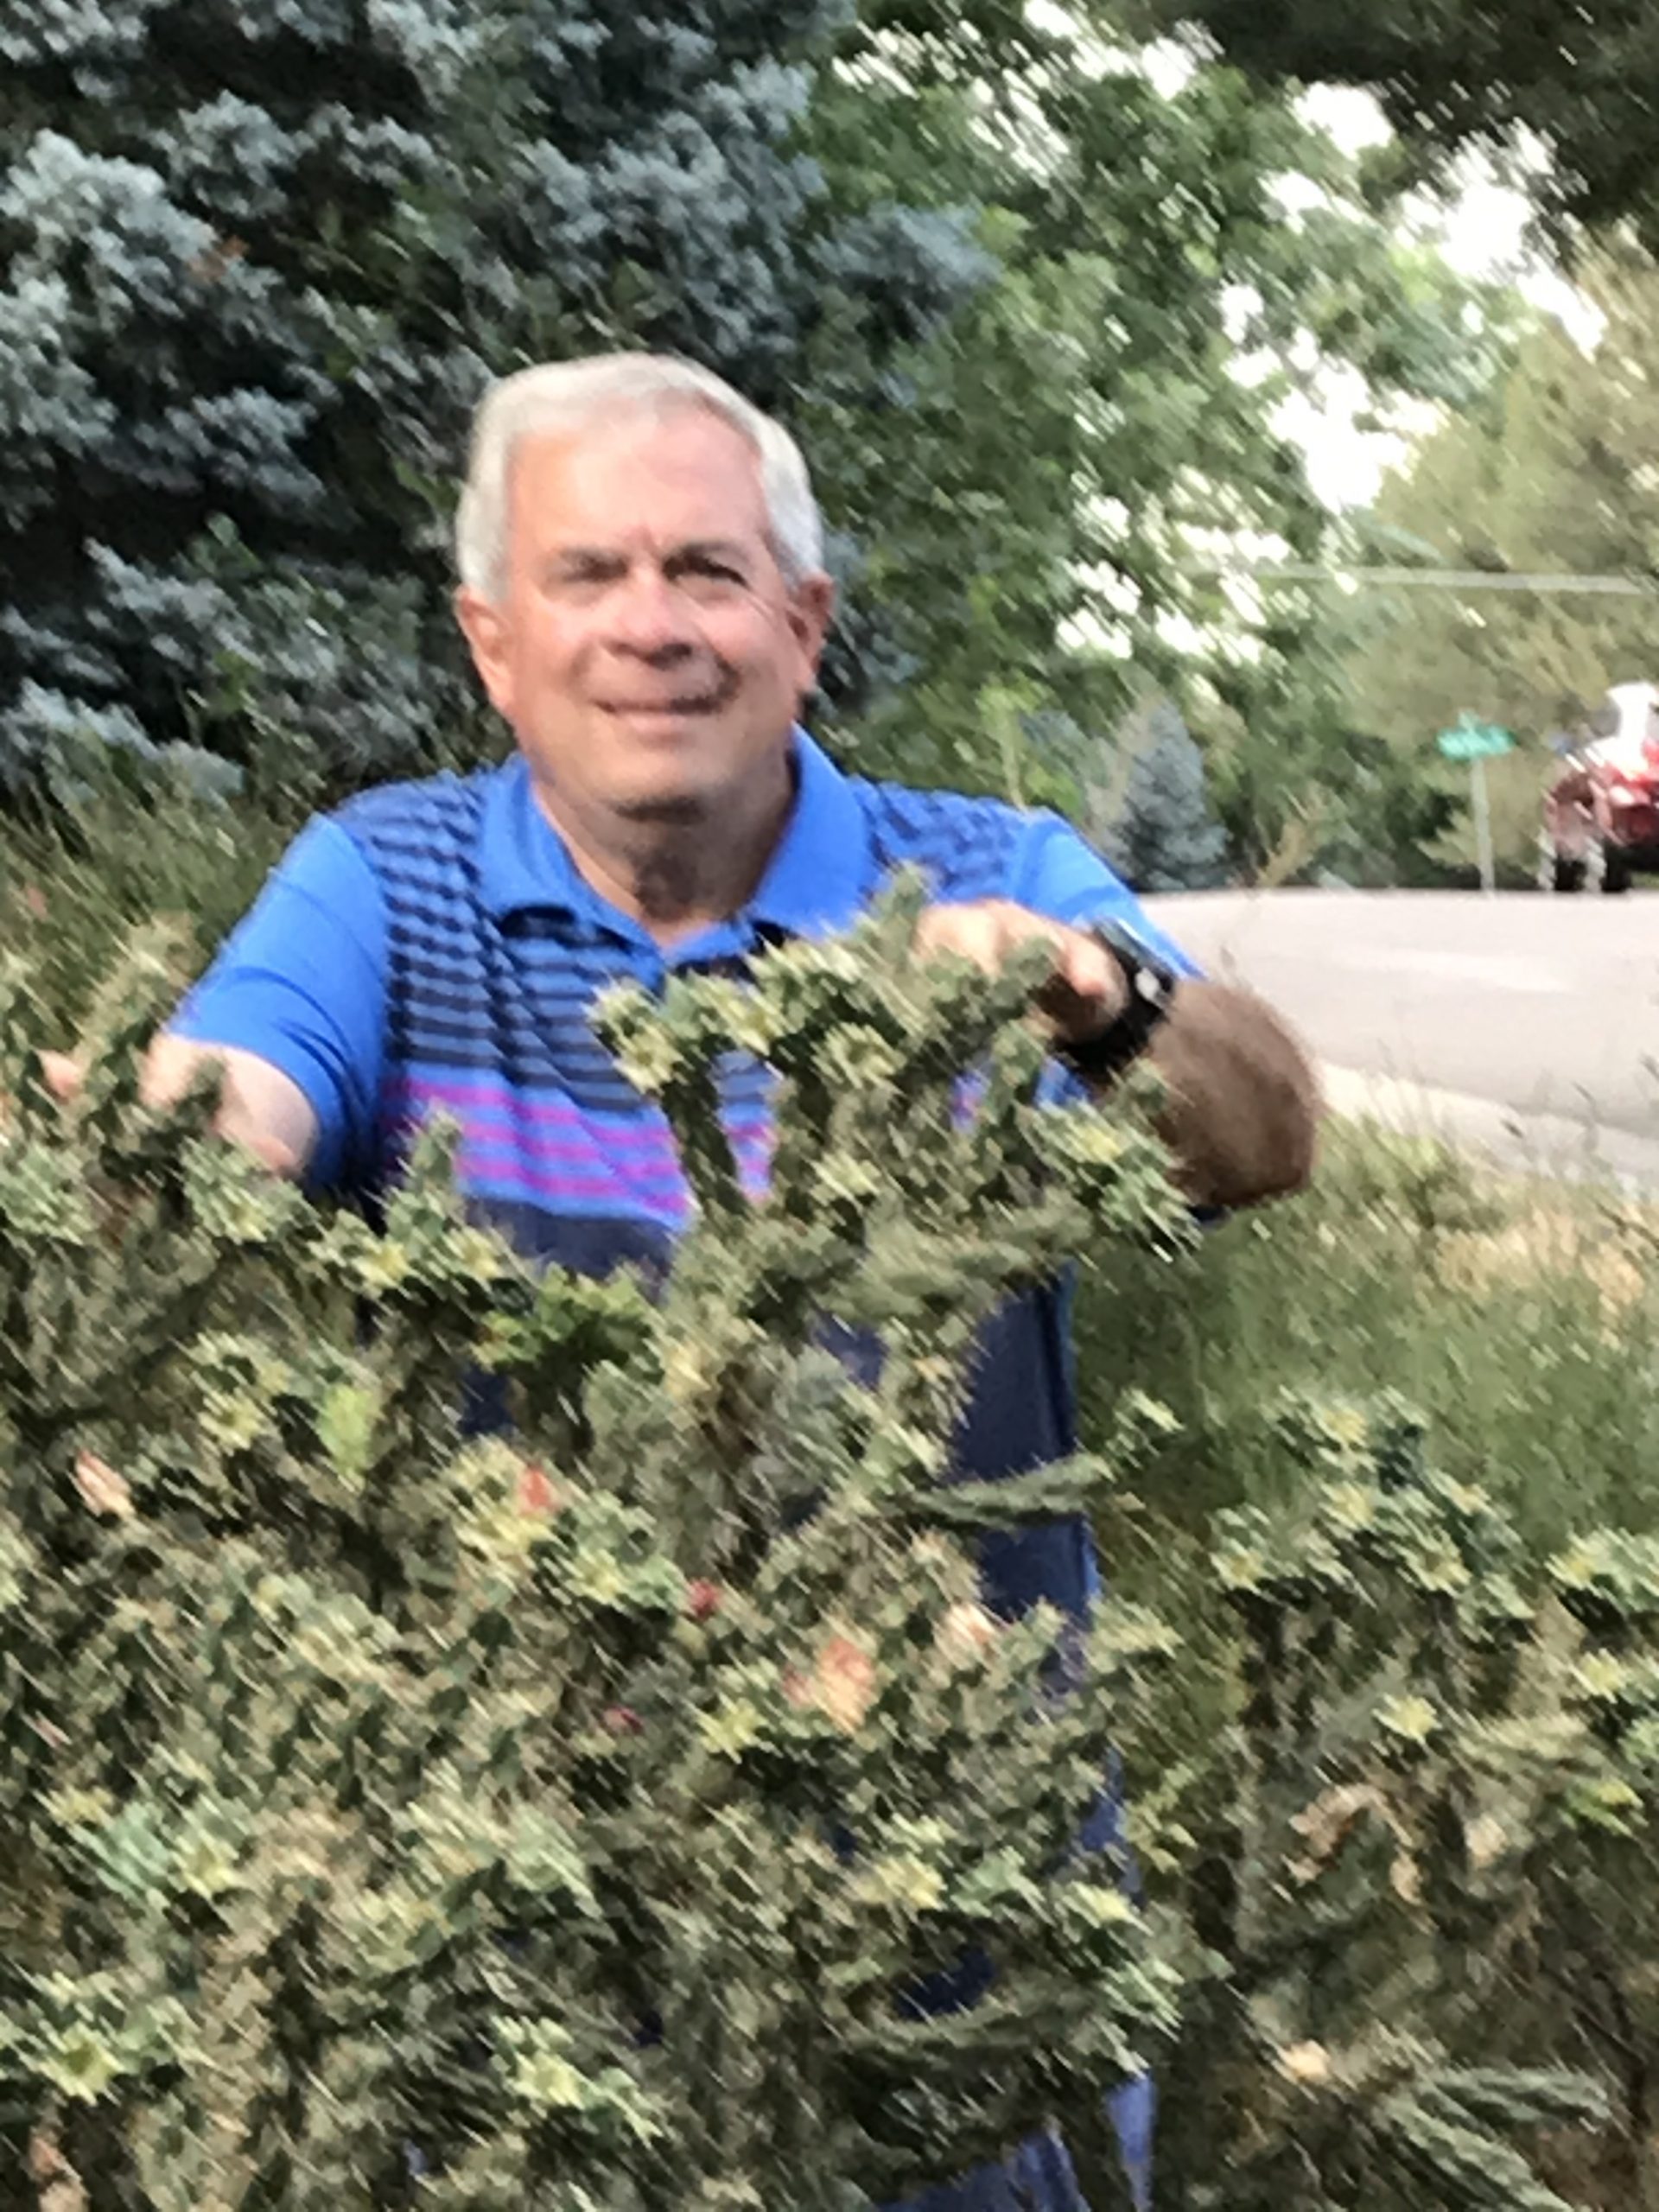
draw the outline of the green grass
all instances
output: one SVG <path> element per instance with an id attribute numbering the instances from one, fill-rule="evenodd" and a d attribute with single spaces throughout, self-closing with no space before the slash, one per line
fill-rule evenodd
<path id="1" fill-rule="evenodd" d="M 1448 1473 L 1487 1484 L 1511 1510 L 1530 1542 L 1552 1546 L 1575 1526 L 1659 1524 L 1659 1214 L 1609 1193 L 1497 1177 L 1434 1143 L 1332 1123 L 1313 1190 L 1296 1199 L 1232 1218 L 1211 1234 L 1195 1256 L 1171 1264 L 1137 1258 L 1084 1291 L 1077 1326 L 1085 1433 L 1122 1389 L 1135 1384 L 1166 1402 L 1181 1419 L 1181 1436 L 1139 1488 L 1141 1510 L 1134 1519 L 1112 1516 L 1116 1572 L 1128 1584 L 1166 1573 L 1170 1545 L 1197 1538 L 1217 1507 L 1271 1498 L 1281 1477 L 1268 1437 L 1268 1408 L 1287 1387 L 1358 1396 L 1391 1389 L 1428 1416 L 1437 1457 Z"/>
<path id="2" fill-rule="evenodd" d="M 89 995 L 131 931 L 158 922 L 171 929 L 179 943 L 181 976 L 194 976 L 248 907 L 296 824 L 249 804 L 213 804 L 162 787 L 143 800 L 121 793 L 98 794 L 48 824 L 0 817 L 0 954 L 20 953 L 30 962 L 47 1001 L 61 1018 L 66 1046 Z"/>

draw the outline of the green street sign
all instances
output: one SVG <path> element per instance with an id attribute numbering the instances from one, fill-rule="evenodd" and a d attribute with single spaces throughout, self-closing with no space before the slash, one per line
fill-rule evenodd
<path id="1" fill-rule="evenodd" d="M 1469 761 L 1503 755 L 1514 748 L 1516 741 L 1510 733 L 1497 726 L 1480 723 L 1473 715 L 1465 715 L 1456 728 L 1441 733 L 1436 741 L 1443 756 L 1454 761 Z"/>

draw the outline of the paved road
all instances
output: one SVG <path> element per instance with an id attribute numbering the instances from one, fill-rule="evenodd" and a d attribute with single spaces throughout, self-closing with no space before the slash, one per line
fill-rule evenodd
<path id="1" fill-rule="evenodd" d="M 1332 1104 L 1367 1108 L 1398 1122 L 1468 1138 L 1505 1155 L 1567 1169 L 1590 1150 L 1615 1173 L 1659 1183 L 1659 895 L 1556 899 L 1529 895 L 1291 891 L 1192 894 L 1148 901 L 1164 927 L 1217 977 L 1236 979 L 1261 990 L 1294 1020 L 1327 1067 Z"/>

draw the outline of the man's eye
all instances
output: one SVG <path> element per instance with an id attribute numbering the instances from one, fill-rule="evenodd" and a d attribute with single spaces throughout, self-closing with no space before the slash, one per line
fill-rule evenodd
<path id="1" fill-rule="evenodd" d="M 554 589 L 563 591 L 578 591 L 601 588 L 614 582 L 620 572 L 615 564 L 598 560 L 562 563 L 553 570 L 550 580 Z"/>
<path id="2" fill-rule="evenodd" d="M 694 583 L 703 582 L 741 587 L 744 581 L 741 573 L 730 565 L 710 558 L 698 558 L 682 563 L 680 572 L 682 576 Z"/>

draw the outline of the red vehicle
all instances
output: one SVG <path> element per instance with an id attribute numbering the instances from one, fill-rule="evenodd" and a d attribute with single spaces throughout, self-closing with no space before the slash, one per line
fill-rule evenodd
<path id="1" fill-rule="evenodd" d="M 1627 892 L 1637 871 L 1659 871 L 1659 685 L 1632 683 L 1614 688 L 1592 719 L 1590 740 L 1567 755 L 1545 799 L 1541 849 L 1541 887 L 1555 893 Z"/>

